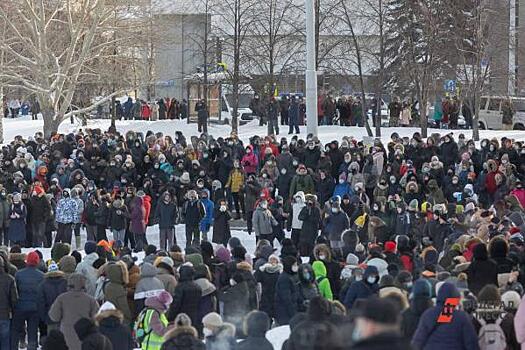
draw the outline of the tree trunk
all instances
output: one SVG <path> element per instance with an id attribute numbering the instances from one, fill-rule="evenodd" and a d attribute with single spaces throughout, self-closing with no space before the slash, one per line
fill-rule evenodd
<path id="1" fill-rule="evenodd" d="M 472 119 L 472 136 L 474 141 L 479 141 L 480 137 L 479 132 L 479 120 L 478 115 L 479 117 L 480 103 L 480 93 L 478 88 L 474 92 L 474 102 L 473 100 L 474 107 Z"/>
<path id="2" fill-rule="evenodd" d="M 56 119 L 54 110 L 48 109 L 43 109 L 42 112 L 44 123 L 44 128 L 43 130 L 45 139 L 49 139 L 52 135 L 53 133 L 57 133 L 58 131 L 59 125 L 61 124 L 62 118 L 57 118 Z"/>
<path id="3" fill-rule="evenodd" d="M 427 96 L 423 96 L 423 94 L 421 94 L 421 98 L 419 99 L 420 103 L 420 113 L 421 133 L 421 137 L 423 138 L 427 138 L 428 136 L 428 119 L 426 113 L 427 100 Z"/>

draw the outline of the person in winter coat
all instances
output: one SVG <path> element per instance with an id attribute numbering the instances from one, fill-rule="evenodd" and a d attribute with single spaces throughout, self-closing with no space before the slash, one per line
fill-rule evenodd
<path id="1" fill-rule="evenodd" d="M 168 320 L 173 321 L 179 314 L 184 313 L 188 315 L 197 325 L 199 322 L 198 317 L 199 305 L 202 294 L 201 288 L 194 281 L 195 270 L 192 266 L 184 265 L 180 267 L 179 274 L 180 276 L 173 297 L 173 301 L 171 304 L 167 314 Z"/>
<path id="2" fill-rule="evenodd" d="M 246 175 L 255 174 L 257 170 L 258 164 L 259 163 L 258 158 L 253 151 L 253 147 L 252 145 L 248 145 L 245 150 L 245 154 L 241 160 L 241 165 Z"/>
<path id="3" fill-rule="evenodd" d="M 327 274 L 326 268 L 323 262 L 319 261 L 315 261 L 312 265 L 316 280 L 319 290 L 321 296 L 328 300 L 333 300 L 333 296 L 331 288 L 330 283 L 326 276 Z"/>
<path id="4" fill-rule="evenodd" d="M 250 292 L 248 282 L 240 271 L 236 271 L 230 279 L 230 285 L 219 291 L 218 297 L 219 301 L 222 305 L 222 308 L 225 321 L 234 324 L 238 332 L 242 330 L 242 322 L 243 316 L 251 310 L 250 305 Z"/>
<path id="5" fill-rule="evenodd" d="M 43 281 L 44 275 L 38 268 L 40 261 L 40 257 L 36 251 L 32 251 L 27 255 L 26 262 L 26 267 L 18 271 L 15 276 L 16 284 L 18 291 L 18 300 L 12 318 L 12 324 L 13 330 L 11 333 L 11 342 L 13 347 L 18 349 L 18 342 L 22 334 L 24 334 L 24 329 L 27 325 L 28 349 L 32 350 L 36 350 L 38 345 L 37 337 L 39 317 L 37 301 L 38 302 L 37 293 L 39 284 Z"/>
<path id="6" fill-rule="evenodd" d="M 245 332 L 248 337 L 237 345 L 237 350 L 273 350 L 273 346 L 265 336 L 267 331 L 270 329 L 271 321 L 267 314 L 261 311 L 251 311 L 247 316 L 244 324 Z"/>
<path id="7" fill-rule="evenodd" d="M 0 326 L 3 331 L 0 335 L 0 349 L 10 349 L 10 334 L 9 330 L 11 322 L 11 316 L 14 312 L 18 299 L 18 293 L 15 280 L 8 272 L 6 262 L 2 256 L 0 256 Z"/>
<path id="8" fill-rule="evenodd" d="M 46 241 L 45 236 L 45 230 L 47 221 L 51 215 L 51 207 L 50 203 L 46 198 L 44 189 L 40 186 L 34 186 L 32 195 L 29 202 L 30 204 L 30 212 L 29 221 L 31 225 L 33 237 L 33 247 L 42 247 Z"/>
<path id="9" fill-rule="evenodd" d="M 134 235 L 135 245 L 135 251 L 139 252 L 143 251 L 144 245 L 144 240 L 146 229 L 146 212 L 144 206 L 144 197 L 135 196 L 132 202 L 130 217 L 130 232 Z"/>
<path id="10" fill-rule="evenodd" d="M 215 207 L 213 230 L 212 242 L 217 244 L 221 244 L 226 247 L 229 239 L 231 238 L 230 223 L 229 223 L 232 218 L 227 206 L 227 203 L 225 199 L 219 201 L 218 205 Z"/>
<path id="11" fill-rule="evenodd" d="M 81 341 L 77 335 L 74 328 L 76 322 L 82 318 L 93 318 L 96 314 L 99 307 L 95 299 L 85 293 L 86 280 L 84 276 L 75 273 L 68 277 L 68 292 L 59 295 L 51 307 L 48 314 L 51 320 L 60 324 L 60 331 L 64 334 L 67 343 L 70 350 L 81 350 Z"/>
<path id="12" fill-rule="evenodd" d="M 203 189 L 200 193 L 200 202 L 204 209 L 204 216 L 201 220 L 199 225 L 200 231 L 202 235 L 202 239 L 206 241 L 208 240 L 208 233 L 214 221 L 214 203 L 209 197 L 209 192 L 207 189 Z M 201 243 L 200 242 L 195 243 Z"/>
<path id="13" fill-rule="evenodd" d="M 164 290 L 163 292 L 155 296 L 147 297 L 145 304 L 146 308 L 143 310 L 144 316 L 144 330 L 147 334 L 141 345 L 142 350 L 157 350 L 161 349 L 162 345 L 169 330 L 168 321 L 166 316 L 166 312 L 169 308 L 173 300 L 172 296 Z"/>
<path id="14" fill-rule="evenodd" d="M 163 291 L 164 291 L 164 284 L 157 277 L 157 269 L 151 264 L 147 262 L 143 262 L 140 268 L 140 279 L 136 285 L 134 297 L 134 301 L 136 308 L 137 312 L 139 312 L 143 309 L 146 298 L 156 295 Z"/>
<path id="15" fill-rule="evenodd" d="M 305 312 L 308 308 L 311 300 L 315 297 L 320 296 L 319 289 L 315 278 L 315 274 L 311 265 L 307 263 L 299 265 L 297 289 L 299 297 L 298 310 L 300 312 Z"/>
<path id="16" fill-rule="evenodd" d="M 265 200 L 261 200 L 258 205 L 254 212 L 252 220 L 253 226 L 256 236 L 258 240 L 262 239 L 266 239 L 270 242 L 273 242 L 273 226 L 278 225 L 278 223 L 273 216 L 268 208 L 268 202 Z"/>
<path id="17" fill-rule="evenodd" d="M 299 214 L 298 219 L 302 221 L 302 228 L 299 237 L 298 246 L 299 252 L 301 256 L 309 256 L 313 250 L 319 231 L 321 224 L 321 213 L 317 203 L 316 196 L 312 195 L 305 196 L 306 206 L 302 208 Z"/>
<path id="18" fill-rule="evenodd" d="M 374 297 L 367 300 L 362 307 L 361 311 L 357 316 L 353 332 L 352 337 L 355 342 L 351 348 L 356 350 L 379 349 L 384 349 L 399 350 L 410 349 L 410 345 L 407 339 L 403 338 L 398 331 L 399 316 L 398 318 L 399 309 L 397 305 L 390 300 Z"/>
<path id="19" fill-rule="evenodd" d="M 412 339 L 417 327 L 422 314 L 429 308 L 433 306 L 431 298 L 432 297 L 431 286 L 429 282 L 423 279 L 419 279 L 414 284 L 412 290 L 410 304 L 409 308 L 402 312 L 401 329 L 402 335 L 407 339 Z"/>
<path id="20" fill-rule="evenodd" d="M 343 243 L 341 239 L 341 236 L 344 231 L 350 227 L 349 219 L 346 213 L 343 211 L 341 209 L 339 201 L 333 200 L 330 208 L 331 212 L 325 217 L 324 222 L 324 228 L 330 242 L 330 247 L 333 249 L 339 249 L 343 247 Z"/>
<path id="21" fill-rule="evenodd" d="M 444 309 L 446 298 L 459 298 L 460 294 L 456 287 L 451 283 L 445 282 L 439 289 L 436 300 L 436 305 L 428 309 L 422 314 L 415 333 L 412 339 L 412 345 L 417 349 L 433 350 L 434 349 L 479 349 L 478 338 L 474 328 L 467 313 L 461 310 L 455 309 L 448 311 L 452 311 L 451 320 L 449 323 L 437 323 L 436 321 Z"/>
<path id="22" fill-rule="evenodd" d="M 130 214 L 127 207 L 121 199 L 115 199 L 112 204 L 110 209 L 109 218 L 109 227 L 112 232 L 114 240 L 124 242 L 125 240 L 126 229 L 128 225 Z"/>
<path id="23" fill-rule="evenodd" d="M 289 197 L 293 197 L 294 193 L 301 191 L 306 194 L 315 194 L 315 185 L 312 176 L 308 174 L 307 168 L 304 164 L 300 164 L 297 169 L 296 174 L 293 178 L 290 187 Z"/>
<path id="24" fill-rule="evenodd" d="M 77 211 L 77 202 L 70 197 L 70 190 L 66 188 L 62 192 L 62 198 L 58 201 L 55 213 L 55 219 L 57 223 L 57 235 L 54 242 L 63 242 L 71 244 L 72 232 L 72 226 L 74 222 L 74 215 L 73 213 Z"/>
<path id="25" fill-rule="evenodd" d="M 173 295 L 178 282 L 175 276 L 176 274 L 174 268 L 174 261 L 169 257 L 163 257 L 155 261 L 155 265 L 157 269 L 157 278 L 162 282 L 164 286 L 164 290 Z"/>
<path id="26" fill-rule="evenodd" d="M 477 243 L 473 250 L 473 260 L 467 269 L 468 287 L 476 296 L 484 286 L 490 284 L 498 285 L 498 267 L 495 261 L 491 259 L 489 259 L 486 245 L 482 243 Z"/>
<path id="27" fill-rule="evenodd" d="M 212 312 L 205 316 L 202 321 L 204 327 L 203 331 L 207 350 L 214 350 L 235 349 L 237 344 L 235 336 L 235 328 L 233 324 L 223 322 L 222 318 L 219 314 Z"/>
<path id="28" fill-rule="evenodd" d="M 295 280 L 295 276 L 299 269 L 296 258 L 294 257 L 288 256 L 283 258 L 283 272 L 280 274 L 276 284 L 275 303 L 275 318 L 278 325 L 284 325 L 288 324 L 292 318 L 297 312 L 299 300 L 299 294 L 297 288 L 297 284 Z"/>
<path id="29" fill-rule="evenodd" d="M 203 350 L 207 348 L 198 337 L 197 330 L 192 326 L 191 319 L 185 314 L 180 314 L 175 321 L 175 327 L 171 328 L 170 331 L 166 333 L 164 337 L 165 341 L 160 350 L 177 350 L 181 349 L 192 350 Z"/>
<path id="30" fill-rule="evenodd" d="M 239 164 L 238 160 L 234 160 L 233 164 L 234 166 L 229 175 L 225 188 L 229 189 L 232 197 L 236 213 L 236 218 L 237 220 L 245 216 L 246 212 L 244 205 L 244 188 L 245 176 Z"/>
<path id="31" fill-rule="evenodd" d="M 174 242 L 176 244 L 175 226 L 177 222 L 178 212 L 177 207 L 171 196 L 170 192 L 164 192 L 161 196 L 161 200 L 158 201 L 155 211 L 155 221 L 159 223 L 159 231 L 160 249 L 165 251 L 173 246 Z"/>
<path id="32" fill-rule="evenodd" d="M 107 337 L 100 333 L 94 322 L 90 319 L 86 318 L 81 318 L 75 323 L 74 328 L 79 340 L 81 341 L 81 350 L 113 350 L 113 345 Z"/>
<path id="33" fill-rule="evenodd" d="M 268 258 L 268 262 L 262 265 L 255 271 L 254 276 L 257 282 L 261 284 L 261 298 L 259 308 L 259 310 L 264 312 L 271 318 L 275 318 L 275 300 L 276 284 L 281 272 L 282 274 L 283 267 L 276 255 L 270 255 Z"/>
<path id="34" fill-rule="evenodd" d="M 200 223 L 206 214 L 205 209 L 203 205 L 198 199 L 198 193 L 194 190 L 190 190 L 187 195 L 187 199 L 184 203 L 182 211 L 182 216 L 185 224 L 186 238 L 186 247 L 188 247 L 193 243 L 199 243 L 200 241 L 199 227 Z"/>
<path id="35" fill-rule="evenodd" d="M 114 263 L 109 263 L 104 267 L 108 282 L 103 288 L 105 300 L 110 302 L 124 315 L 124 324 L 131 324 L 132 320 L 132 314 L 128 302 L 126 286 L 129 282 L 129 275 L 127 265 L 122 261 Z"/>
<path id="36" fill-rule="evenodd" d="M 44 280 L 38 285 L 38 307 L 40 319 L 46 323 L 48 330 L 53 329 L 57 329 L 58 325 L 53 322 L 49 317 L 48 313 L 52 305 L 58 296 L 67 291 L 67 280 L 64 272 L 60 271 L 57 264 L 52 260 L 48 267 L 48 272 L 44 276 Z"/>
<path id="37" fill-rule="evenodd" d="M 81 262 L 77 264 L 75 272 L 79 273 L 85 276 L 87 280 L 86 285 L 86 291 L 89 295 L 93 296 L 95 295 L 96 283 L 98 276 L 98 272 L 93 265 L 98 258 L 99 260 L 99 256 L 96 252 L 96 243 L 93 241 L 87 241 L 84 246 L 84 251 L 86 255 L 83 258 Z"/>
<path id="38" fill-rule="evenodd" d="M 363 279 L 360 281 L 356 281 L 350 285 L 346 294 L 343 302 L 345 306 L 348 310 L 351 310 L 356 300 L 363 299 L 367 299 L 373 295 L 378 294 L 379 288 L 378 281 L 379 283 L 379 274 L 377 268 L 374 266 L 367 266 L 363 275 Z"/>
<path id="39" fill-rule="evenodd" d="M 296 247 L 298 247 L 299 239 L 303 225 L 303 221 L 299 219 L 299 215 L 302 209 L 306 206 L 305 201 L 305 197 L 304 193 L 300 191 L 294 195 L 290 213 L 289 212 L 288 227 L 289 232 L 291 228 L 291 237 L 292 241 Z"/>
<path id="40" fill-rule="evenodd" d="M 100 333 L 108 338 L 112 345 L 113 349 L 132 350 L 134 349 L 134 342 L 129 327 L 123 324 L 123 314 L 119 311 L 116 308 L 111 302 L 105 302 L 100 308 L 95 317 L 96 324 L 98 325 Z"/>
<path id="41" fill-rule="evenodd" d="M 16 244 L 25 245 L 26 237 L 26 230 L 27 208 L 25 204 L 23 204 L 21 195 L 19 193 L 15 193 L 12 198 L 13 203 L 10 207 L 9 214 L 9 219 L 10 219 L 8 235 L 11 245 Z"/>

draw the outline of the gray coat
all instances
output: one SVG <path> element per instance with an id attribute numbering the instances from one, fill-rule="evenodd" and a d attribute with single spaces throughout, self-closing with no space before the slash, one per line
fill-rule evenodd
<path id="1" fill-rule="evenodd" d="M 98 304 L 94 298 L 85 293 L 85 287 L 86 281 L 85 277 L 76 273 L 70 276 L 68 280 L 68 285 L 69 291 L 58 296 L 49 311 L 49 316 L 51 320 L 60 324 L 60 331 L 64 334 L 69 350 L 81 350 L 81 343 L 75 331 L 74 326 L 77 321 L 82 318 L 87 318 L 92 319 L 96 314 L 99 308 Z"/>
<path id="2" fill-rule="evenodd" d="M 7 199 L 4 199 L 0 200 L 0 227 L 8 227 L 9 225 L 9 217 L 10 205 Z"/>
<path id="3" fill-rule="evenodd" d="M 254 232 L 255 232 L 256 236 L 264 235 L 268 235 L 273 233 L 273 226 L 279 225 L 268 209 L 264 209 L 259 205 L 254 212 L 252 220 Z"/>

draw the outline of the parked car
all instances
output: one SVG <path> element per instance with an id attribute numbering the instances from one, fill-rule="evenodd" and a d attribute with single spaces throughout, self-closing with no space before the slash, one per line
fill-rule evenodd
<path id="1" fill-rule="evenodd" d="M 503 115 L 502 108 L 502 102 L 509 97 L 512 102 L 514 109 L 513 125 L 512 129 L 517 130 L 525 130 L 525 98 L 519 97 L 488 96 L 487 96 L 482 96 L 480 101 L 479 124 L 480 129 L 502 130 L 502 119 Z"/>

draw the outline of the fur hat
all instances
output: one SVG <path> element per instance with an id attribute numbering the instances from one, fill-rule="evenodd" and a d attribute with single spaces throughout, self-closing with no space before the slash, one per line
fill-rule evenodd
<path id="1" fill-rule="evenodd" d="M 211 328 L 218 328 L 222 326 L 223 322 L 222 317 L 218 314 L 214 312 L 211 312 L 204 316 L 202 320 L 202 325 L 203 323 L 204 327 Z"/>
<path id="2" fill-rule="evenodd" d="M 29 266 L 35 267 L 36 266 L 40 263 L 40 257 L 36 251 L 33 251 L 29 253 L 26 258 L 26 265 Z"/>

